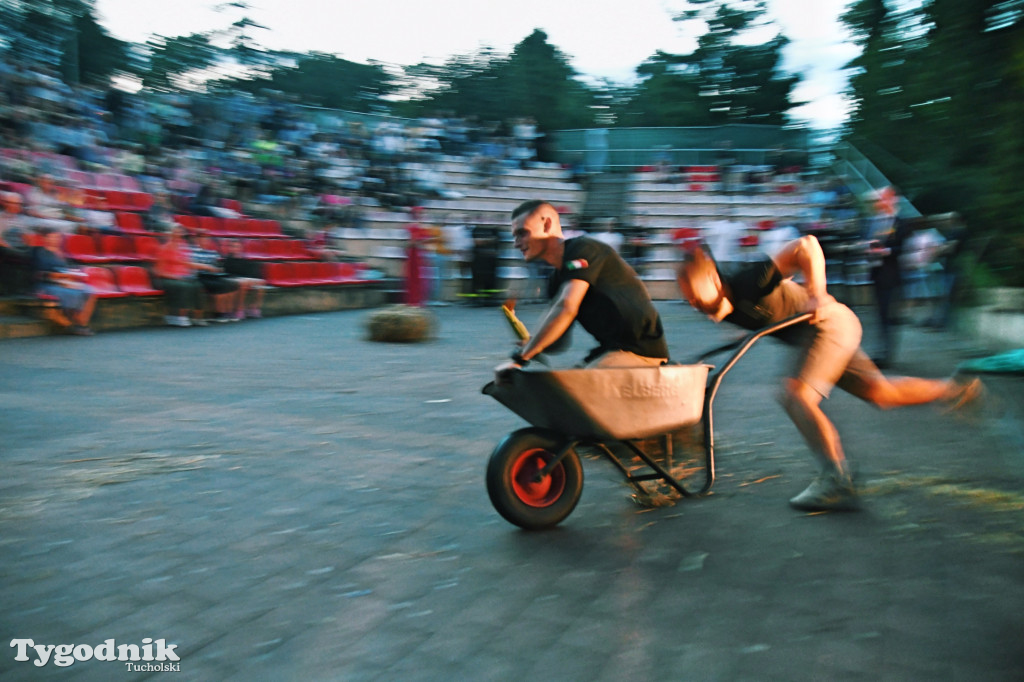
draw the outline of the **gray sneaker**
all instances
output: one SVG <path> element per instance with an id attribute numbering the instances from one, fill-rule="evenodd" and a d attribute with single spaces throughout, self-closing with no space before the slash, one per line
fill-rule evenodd
<path id="1" fill-rule="evenodd" d="M 789 500 L 789 504 L 794 508 L 805 511 L 850 511 L 858 508 L 857 494 L 852 483 L 848 478 L 839 476 L 831 472 L 821 473 L 803 492 Z"/>

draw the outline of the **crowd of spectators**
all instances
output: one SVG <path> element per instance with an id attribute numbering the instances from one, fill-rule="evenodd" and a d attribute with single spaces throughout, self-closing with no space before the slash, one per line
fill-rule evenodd
<path id="1" fill-rule="evenodd" d="M 534 121 L 526 119 L 489 123 L 449 116 L 404 120 L 375 116 L 343 118 L 336 112 L 303 106 L 293 98 L 274 91 L 256 95 L 238 91 L 184 93 L 136 92 L 65 83 L 50 66 L 7 55 L 0 57 L 0 191 L 5 192 L 0 231 L 0 266 L 4 271 L 1 294 L 25 291 L 24 269 L 31 267 L 31 249 L 41 247 L 40 230 L 66 235 L 84 233 L 96 236 L 122 232 L 115 211 L 89 183 L 96 175 L 119 178 L 149 199 L 139 212 L 144 228 L 170 242 L 179 215 L 234 217 L 253 211 L 271 217 L 308 219 L 321 229 L 308 234 L 310 251 L 328 259 L 338 257 L 326 235 L 330 226 L 361 227 L 363 206 L 404 209 L 434 198 L 459 198 L 433 164 L 441 155 L 463 155 L 480 171 L 480 184 L 493 185 L 505 169 L 524 166 L 537 158 L 538 135 Z M 184 327 L 183 320 L 199 320 L 191 295 L 177 295 L 167 318 Z M 218 292 L 217 313 L 237 318 L 236 306 L 222 303 Z M 192 244 L 193 264 L 216 246 L 207 242 L 204 249 Z M 165 272 L 158 279 L 167 285 L 173 279 Z"/>
<path id="2" fill-rule="evenodd" d="M 506 168 L 524 167 L 543 157 L 543 138 L 530 118 L 493 122 L 441 115 L 408 121 L 368 115 L 343 118 L 337 112 L 309 107 L 277 91 L 256 95 L 239 91 L 192 93 L 131 92 L 64 83 L 49 66 L 0 56 L 0 191 L 6 191 L 0 225 L 1 294 L 16 291 L 25 285 L 15 266 L 32 264 L 27 251 L 38 241 L 32 236 L 43 228 L 61 233 L 117 233 L 122 229 L 107 206 L 90 194 L 83 173 L 102 173 L 126 179 L 152 199 L 141 215 L 146 230 L 168 236 L 182 214 L 231 218 L 256 209 L 274 217 L 309 218 L 319 229 L 306 235 L 310 251 L 330 260 L 343 256 L 332 246 L 329 227 L 363 227 L 362 208 L 407 209 L 436 198 L 457 199 L 462 195 L 446 186 L 435 162 L 443 155 L 461 155 L 476 169 L 480 186 L 495 186 Z M 858 199 L 839 178 L 808 193 L 812 212 L 800 231 L 836 230 L 866 236 Z M 781 155 L 762 167 L 738 167 L 728 158 L 720 159 L 717 181 L 725 188 L 741 185 L 746 191 L 786 171 Z M 234 318 L 250 304 L 217 303 L 216 313 Z M 640 264 L 643 236 L 638 227 L 627 242 Z M 178 307 L 167 319 L 183 320 L 185 309 Z M 205 250 L 193 244 L 194 255 Z"/>

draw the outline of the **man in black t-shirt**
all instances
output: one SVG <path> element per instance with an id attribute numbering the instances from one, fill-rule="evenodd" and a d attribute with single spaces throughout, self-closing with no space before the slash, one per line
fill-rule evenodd
<path id="1" fill-rule="evenodd" d="M 512 360 L 496 368 L 500 380 L 502 372 L 524 365 L 535 356 L 557 343 L 577 320 L 600 344 L 585 357 L 588 367 L 658 366 L 668 360 L 668 349 L 660 317 L 639 277 L 612 248 L 601 242 L 583 236 L 565 240 L 562 233 L 559 215 L 551 204 L 541 201 L 527 201 L 512 212 L 512 233 L 515 245 L 527 262 L 541 261 L 555 267 L 549 281 L 549 292 L 552 302 L 537 332 L 514 354 Z"/>
<path id="2" fill-rule="evenodd" d="M 476 303 L 488 303 L 493 299 L 497 288 L 496 272 L 499 250 L 499 236 L 498 228 L 492 225 L 479 223 L 471 229 L 472 249 L 471 280 Z"/>
<path id="3" fill-rule="evenodd" d="M 689 252 L 679 270 L 679 286 L 690 304 L 716 322 L 723 320 L 754 331 L 807 311 L 814 315 L 808 323 L 785 329 L 778 338 L 801 349 L 795 356 L 795 367 L 784 381 L 783 406 L 822 465 L 822 473 L 807 489 L 789 501 L 792 506 L 809 511 L 854 508 L 856 497 L 850 473 L 836 429 L 819 405 L 835 385 L 855 396 L 884 409 L 946 400 L 954 409 L 979 396 L 982 390 L 979 379 L 962 384 L 951 379 L 928 379 L 913 377 L 885 377 L 860 347 L 862 327 L 855 313 L 826 292 L 825 257 L 815 237 L 805 236 L 788 244 L 773 258 L 764 257 L 728 274 L 720 272 L 710 254 L 701 247 Z M 800 272 L 805 283 L 799 285 L 789 277 Z"/>

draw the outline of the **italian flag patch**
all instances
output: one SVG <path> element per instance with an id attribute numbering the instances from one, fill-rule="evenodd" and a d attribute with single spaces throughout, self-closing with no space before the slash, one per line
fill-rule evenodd
<path id="1" fill-rule="evenodd" d="M 568 262 L 565 266 L 567 270 L 579 270 L 586 269 L 589 265 L 586 259 L 577 259 Z"/>

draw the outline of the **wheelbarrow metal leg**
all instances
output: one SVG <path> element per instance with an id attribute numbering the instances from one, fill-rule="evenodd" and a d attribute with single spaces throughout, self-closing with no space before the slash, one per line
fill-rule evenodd
<path id="1" fill-rule="evenodd" d="M 536 473 L 533 478 L 534 482 L 539 483 L 555 469 L 562 460 L 576 445 L 576 441 L 571 441 L 566 444 L 550 462 Z"/>
<path id="2" fill-rule="evenodd" d="M 694 493 L 686 489 L 684 485 L 675 477 L 646 453 L 630 441 L 622 441 L 626 446 L 652 469 L 657 473 L 655 475 L 640 477 L 631 477 L 635 480 L 653 480 L 658 479 L 663 481 L 680 493 L 683 497 L 690 497 L 700 493 Z M 710 488 L 710 484 L 706 483 L 702 491 L 705 491 Z"/>

